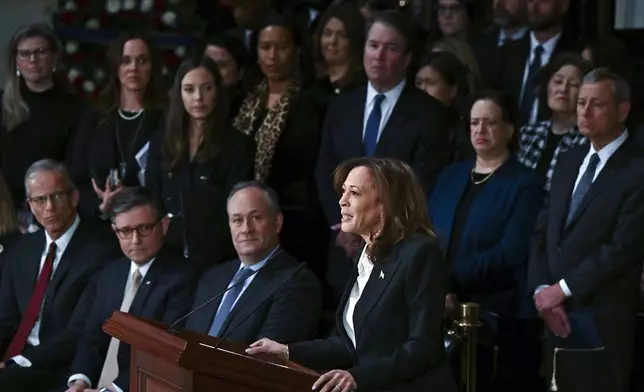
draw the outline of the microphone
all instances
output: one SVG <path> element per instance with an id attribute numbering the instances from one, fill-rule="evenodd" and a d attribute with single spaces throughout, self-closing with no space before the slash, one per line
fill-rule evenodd
<path id="1" fill-rule="evenodd" d="M 275 290 L 269 295 L 259 304 L 243 319 L 232 328 L 225 334 L 221 337 L 217 343 L 214 348 L 215 350 L 219 348 L 220 344 L 225 340 L 253 314 L 270 299 L 271 299 L 273 295 L 281 290 L 284 286 L 287 283 L 296 275 L 307 265 L 306 262 L 301 262 L 289 276 L 289 277 L 282 282 L 279 287 Z"/>
<path id="2" fill-rule="evenodd" d="M 221 297 L 226 293 L 233 288 L 238 286 L 242 284 L 249 278 L 259 272 L 262 269 L 260 268 L 253 272 L 243 279 L 232 285 L 227 288 L 206 301 L 172 323 L 168 329 L 168 332 L 177 334 L 179 331 L 174 328 L 177 324 L 186 319 L 213 301 Z"/>

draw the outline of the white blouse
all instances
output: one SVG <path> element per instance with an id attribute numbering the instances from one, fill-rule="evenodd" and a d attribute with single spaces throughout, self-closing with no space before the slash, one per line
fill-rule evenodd
<path id="1" fill-rule="evenodd" d="M 348 335 L 353 343 L 354 347 L 356 347 L 356 341 L 353 318 L 355 307 L 359 300 L 372 272 L 374 265 L 369 259 L 366 252 L 366 246 L 363 250 L 357 265 L 358 271 L 358 277 L 353 287 L 345 307 L 343 324 Z"/>

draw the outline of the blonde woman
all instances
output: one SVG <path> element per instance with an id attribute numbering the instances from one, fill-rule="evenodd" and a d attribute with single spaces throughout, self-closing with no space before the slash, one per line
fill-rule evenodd
<path id="1" fill-rule="evenodd" d="M 6 54 L 7 78 L 2 97 L 2 108 L 0 114 L 0 164 L 16 209 L 22 209 L 25 198 L 23 179 L 28 167 L 34 162 L 46 158 L 62 161 L 65 157 L 68 143 L 80 108 L 80 100 L 64 88 L 64 83 L 54 76 L 61 49 L 61 45 L 51 28 L 44 24 L 32 24 L 17 29 L 9 41 Z"/>

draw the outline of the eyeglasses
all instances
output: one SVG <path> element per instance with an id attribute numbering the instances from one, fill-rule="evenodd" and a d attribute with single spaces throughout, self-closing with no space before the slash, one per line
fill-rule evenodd
<path id="1" fill-rule="evenodd" d="M 26 61 L 30 60 L 33 55 L 36 60 L 42 58 L 43 58 L 49 55 L 50 51 L 46 48 L 39 48 L 32 51 L 28 50 L 17 50 L 16 53 L 17 53 L 17 57 L 21 60 Z"/>
<path id="2" fill-rule="evenodd" d="M 50 199 L 53 204 L 58 204 L 67 198 L 68 194 L 74 192 L 69 190 L 67 191 L 61 191 L 53 193 L 46 195 L 36 196 L 27 198 L 27 200 L 30 204 L 34 206 L 41 207 L 45 206 Z"/>
<path id="3" fill-rule="evenodd" d="M 114 230 L 120 239 L 131 239 L 135 231 L 139 237 L 146 237 L 150 235 L 153 231 L 155 227 L 160 221 L 156 221 L 152 223 L 147 223 L 138 225 L 134 227 L 128 227 L 118 228 L 114 225 L 112 225 Z"/>

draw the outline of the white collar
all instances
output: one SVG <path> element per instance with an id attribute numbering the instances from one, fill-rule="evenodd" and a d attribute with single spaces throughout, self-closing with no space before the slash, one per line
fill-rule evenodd
<path id="1" fill-rule="evenodd" d="M 552 37 L 548 41 L 541 43 L 536 39 L 533 31 L 530 32 L 530 37 L 531 53 L 533 53 L 535 48 L 538 46 L 542 47 L 545 54 L 551 54 L 554 50 L 557 44 L 561 37 L 561 31 Z"/>
<path id="2" fill-rule="evenodd" d="M 130 277 L 133 275 L 135 270 L 138 269 L 140 274 L 141 274 L 142 280 L 146 275 L 155 259 L 156 258 L 152 258 L 151 260 L 142 265 L 141 266 L 136 263 L 132 261 L 131 262 L 131 266 L 129 276 Z"/>
<path id="3" fill-rule="evenodd" d="M 601 162 L 606 163 L 610 158 L 616 151 L 626 140 L 629 134 L 628 130 L 626 128 L 621 135 L 602 148 L 601 150 L 597 151 L 591 141 L 588 156 L 590 156 L 595 153 L 597 153 Z"/>
<path id="4" fill-rule="evenodd" d="M 50 237 L 49 233 L 45 230 L 46 242 L 45 253 L 48 250 L 51 243 L 54 242 L 56 243 L 57 251 L 58 254 L 63 254 L 63 253 L 71 240 L 80 222 L 80 216 L 76 215 L 73 223 L 68 230 L 55 241 Z"/>
<path id="5" fill-rule="evenodd" d="M 402 81 L 389 91 L 382 93 L 378 92 L 370 82 L 368 83 L 367 94 L 366 105 L 370 105 L 372 103 L 376 96 L 381 94 L 385 96 L 385 101 L 395 103 L 399 98 L 402 92 L 402 91 L 406 84 L 406 80 L 404 78 Z"/>

